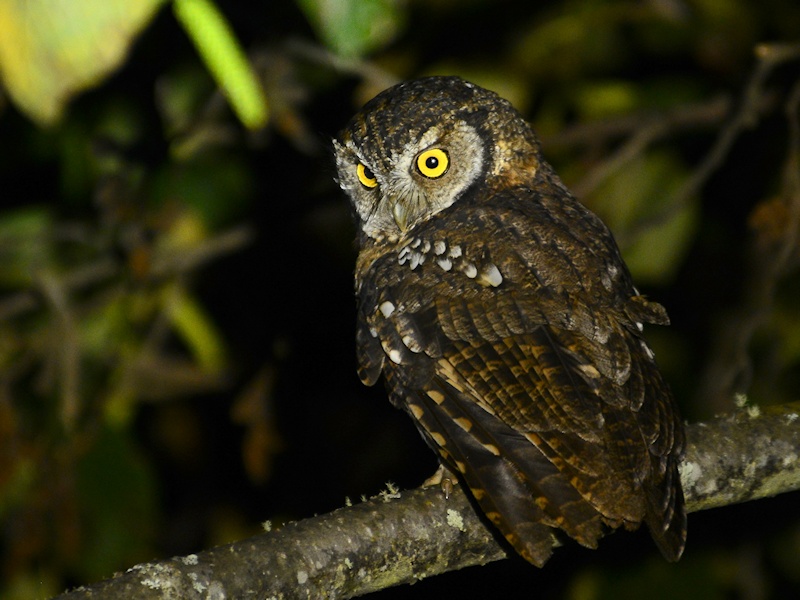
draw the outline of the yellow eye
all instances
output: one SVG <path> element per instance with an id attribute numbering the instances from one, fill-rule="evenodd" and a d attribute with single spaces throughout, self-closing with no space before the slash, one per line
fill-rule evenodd
<path id="1" fill-rule="evenodd" d="M 416 166 L 419 172 L 426 177 L 431 178 L 438 178 L 445 174 L 449 166 L 449 158 L 447 154 L 444 150 L 437 148 L 433 148 L 423 152 L 417 157 Z"/>
<path id="2" fill-rule="evenodd" d="M 359 162 L 357 166 L 357 176 L 360 183 L 367 188 L 375 188 L 378 184 L 377 180 L 372 171 L 362 163 Z"/>

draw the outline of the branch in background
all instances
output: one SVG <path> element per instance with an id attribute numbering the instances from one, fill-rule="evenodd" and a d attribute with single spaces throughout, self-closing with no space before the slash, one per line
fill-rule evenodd
<path id="1" fill-rule="evenodd" d="M 155 257 L 151 269 L 151 274 L 155 279 L 193 271 L 226 255 L 232 254 L 250 244 L 255 236 L 251 227 L 242 225 L 213 236 L 195 246 L 180 253 L 160 256 Z"/>
<path id="2" fill-rule="evenodd" d="M 246 226 L 240 226 L 214 236 L 183 252 L 154 256 L 150 274 L 155 281 L 170 276 L 191 272 L 221 257 L 232 253 L 249 244 L 253 238 L 252 229 Z M 79 266 L 59 277 L 58 283 L 61 293 L 68 295 L 108 281 L 121 274 L 122 265 L 114 258 L 102 257 L 89 264 Z M 24 315 L 40 307 L 43 299 L 39 289 L 28 289 L 9 296 L 0 300 L 0 322 Z"/>
<path id="3" fill-rule="evenodd" d="M 758 121 L 766 92 L 765 87 L 767 80 L 777 67 L 785 63 L 800 59 L 800 44 L 763 44 L 756 47 L 755 51 L 758 62 L 741 96 L 741 105 L 731 121 L 721 131 L 714 145 L 694 173 L 678 192 L 676 200 L 670 205 L 681 207 L 685 205 L 691 197 L 697 195 L 710 176 L 718 169 L 728 155 L 731 147 L 738 136 L 746 130 L 754 127 Z"/>
<path id="4" fill-rule="evenodd" d="M 624 247 L 627 238 L 636 239 L 639 231 L 648 229 L 668 221 L 699 193 L 707 181 L 722 164 L 729 153 L 733 144 L 745 130 L 753 128 L 761 117 L 773 107 L 776 100 L 774 93 L 766 89 L 766 82 L 776 68 L 786 63 L 800 59 L 800 44 L 763 44 L 756 47 L 757 64 L 741 94 L 738 109 L 720 131 L 715 143 L 692 174 L 662 211 L 638 223 L 636 230 L 629 231 L 625 236 L 617 235 L 617 242 Z M 695 129 L 699 126 L 714 124 L 726 116 L 730 101 L 721 97 L 708 103 L 684 107 L 656 116 L 630 116 L 611 122 L 585 125 L 566 137 L 567 143 L 574 143 L 577 136 L 585 136 L 589 140 L 613 136 L 627 131 L 632 134 L 625 143 L 571 188 L 577 197 L 581 198 L 590 194 L 606 180 L 643 152 L 656 141 L 684 129 Z M 552 139 L 555 145 L 565 142 L 557 136 Z"/>
<path id="5" fill-rule="evenodd" d="M 542 146 L 547 149 L 558 149 L 580 147 L 604 147 L 615 139 L 638 133 L 642 129 L 654 126 L 666 126 L 669 134 L 684 130 L 694 131 L 699 127 L 708 127 L 718 125 L 729 115 L 732 103 L 731 98 L 724 96 L 719 96 L 709 101 L 676 107 L 667 111 L 655 113 L 651 110 L 645 113 L 627 114 L 592 122 L 577 123 L 556 133 L 541 137 Z"/>
<path id="6" fill-rule="evenodd" d="M 796 256 L 798 235 L 800 231 L 800 114 L 800 79 L 790 93 L 785 106 L 788 129 L 788 147 L 783 169 L 782 185 L 776 202 L 763 201 L 753 210 L 753 215 L 778 212 L 778 227 L 766 233 L 757 231 L 748 248 L 746 279 L 742 287 L 745 295 L 735 312 L 724 317 L 711 347 L 713 353 L 709 360 L 698 388 L 698 396 L 706 401 L 710 410 L 720 412 L 728 410 L 730 396 L 749 388 L 753 368 L 750 353 L 750 346 L 754 336 L 771 314 L 779 282 L 795 267 L 791 257 Z M 787 61 L 800 59 L 800 44 L 788 45 L 760 46 L 757 50 L 760 61 L 743 95 L 743 104 L 736 119 L 723 131 L 716 145 L 695 175 L 685 187 L 684 199 L 691 193 L 696 193 L 709 174 L 723 159 L 738 132 L 751 125 L 755 119 L 753 104 L 757 102 L 766 79 L 775 67 Z M 751 226 L 758 219 L 751 217 Z"/>
<path id="7" fill-rule="evenodd" d="M 391 490 L 374 499 L 320 516 L 289 524 L 280 529 L 197 554 L 139 565 L 113 578 L 58 596 L 62 600 L 96 599 L 235 598 L 349 598 L 469 566 L 480 565 L 507 557 L 505 552 L 473 510 L 464 494 L 458 488 L 447 499 L 438 488 L 421 488 L 400 494 Z M 690 512 L 737 503 L 800 489 L 800 401 L 760 414 L 751 410 L 713 421 L 689 426 L 687 455 L 680 469 Z"/>
<path id="8" fill-rule="evenodd" d="M 572 185 L 572 191 L 580 199 L 590 195 L 608 179 L 621 170 L 656 141 L 685 130 L 696 131 L 700 128 L 718 125 L 728 116 L 732 103 L 729 98 L 719 97 L 708 102 L 680 107 L 655 115 L 651 113 L 636 115 L 627 115 L 618 119 L 578 125 L 560 134 L 548 138 L 542 143 L 546 147 L 577 144 L 586 145 L 607 143 L 608 139 L 626 134 L 631 135 L 620 147 L 594 168 L 580 181 Z M 774 103 L 774 99 L 763 98 L 758 112 L 766 112 Z"/>

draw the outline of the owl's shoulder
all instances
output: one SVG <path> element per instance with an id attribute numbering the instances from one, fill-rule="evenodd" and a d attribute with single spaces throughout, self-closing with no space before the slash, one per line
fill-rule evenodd
<path id="1" fill-rule="evenodd" d="M 619 290 L 632 296 L 633 285 L 611 234 L 598 218 L 570 195 L 561 191 L 521 186 L 488 194 L 480 193 L 469 194 L 450 207 L 422 222 L 398 240 L 363 243 L 357 266 L 357 292 L 367 279 L 373 287 L 383 288 L 401 281 L 417 285 L 439 287 L 439 294 L 456 293 L 472 290 L 504 291 L 515 285 L 524 285 L 528 293 L 542 287 L 553 286 L 566 293 L 586 293 L 607 294 Z"/>

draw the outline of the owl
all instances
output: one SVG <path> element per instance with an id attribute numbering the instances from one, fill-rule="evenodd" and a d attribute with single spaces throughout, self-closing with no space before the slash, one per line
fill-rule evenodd
<path id="1" fill-rule="evenodd" d="M 383 375 L 392 404 L 410 414 L 422 436 L 510 545 L 529 562 L 541 567 L 551 555 L 554 539 L 565 535 L 592 549 L 606 532 L 621 527 L 632 531 L 644 521 L 661 553 L 672 562 L 681 556 L 686 538 L 686 516 L 678 466 L 684 450 L 684 429 L 673 398 L 642 335 L 644 323 L 669 324 L 664 308 L 639 294 L 608 228 L 573 196 L 542 157 L 535 133 L 511 104 L 492 92 L 456 77 L 431 77 L 396 85 L 369 101 L 333 142 L 339 185 L 350 198 L 357 223 L 359 251 L 355 273 L 359 377 L 371 386 Z"/>

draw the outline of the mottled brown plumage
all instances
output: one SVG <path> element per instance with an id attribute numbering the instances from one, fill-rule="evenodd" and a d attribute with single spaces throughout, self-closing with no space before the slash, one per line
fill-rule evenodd
<path id="1" fill-rule="evenodd" d="M 369 386 L 384 375 L 392 403 L 410 414 L 427 442 L 470 492 L 486 515 L 522 556 L 539 567 L 550 557 L 553 534 L 559 530 L 592 549 L 608 528 L 635 528 L 645 521 L 664 557 L 677 561 L 684 547 L 686 518 L 677 467 L 684 448 L 684 432 L 675 404 L 642 336 L 643 323 L 668 324 L 665 309 L 638 294 L 608 228 L 570 194 L 542 157 L 533 131 L 510 104 L 495 94 L 453 77 L 434 77 L 401 84 L 380 94 L 359 112 L 334 143 L 340 184 L 350 197 L 358 220 L 360 249 L 356 270 L 359 376 Z"/>

